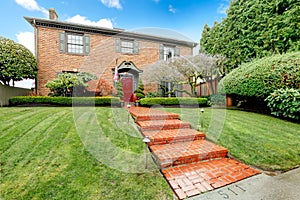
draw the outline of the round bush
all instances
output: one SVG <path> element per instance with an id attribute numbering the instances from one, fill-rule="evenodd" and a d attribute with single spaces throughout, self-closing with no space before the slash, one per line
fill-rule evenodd
<path id="1" fill-rule="evenodd" d="M 220 83 L 222 92 L 228 95 L 234 95 L 246 97 L 253 97 L 263 99 L 265 98 L 274 91 L 281 88 L 300 88 L 300 52 L 294 52 L 285 54 L 262 58 L 251 62 L 242 64 L 240 67 L 234 70 L 223 78 Z"/>

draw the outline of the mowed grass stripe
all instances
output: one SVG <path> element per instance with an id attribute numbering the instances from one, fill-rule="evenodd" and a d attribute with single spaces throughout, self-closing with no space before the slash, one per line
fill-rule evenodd
<path id="1" fill-rule="evenodd" d="M 48 118 L 43 121 L 44 122 L 39 124 L 26 136 L 28 137 L 22 139 L 30 142 L 25 145 L 32 147 L 30 149 L 29 147 L 27 152 L 24 151 L 27 148 L 23 148 L 23 152 L 26 156 L 22 158 L 22 162 L 25 163 L 32 158 L 39 156 L 43 156 L 48 153 L 49 149 L 49 147 L 59 144 L 59 143 L 65 132 L 66 132 L 70 129 L 68 127 L 73 123 L 66 119 L 69 119 L 72 117 L 71 113 L 66 111 L 67 110 L 61 110 L 61 112 L 55 113 L 57 114 L 50 117 L 52 118 Z M 59 129 L 60 133 L 59 134 L 55 134 L 57 131 L 58 127 L 63 127 Z"/>
<path id="2" fill-rule="evenodd" d="M 51 172 L 49 172 L 49 168 L 55 168 L 55 171 L 59 171 L 56 166 L 52 164 L 56 159 L 57 154 L 56 150 L 60 147 L 64 140 L 70 132 L 71 127 L 73 126 L 72 119 L 72 115 L 71 111 L 67 112 L 64 110 L 60 110 L 60 112 L 53 115 L 54 117 L 46 119 L 46 123 L 42 123 L 36 127 L 46 126 L 45 128 L 40 130 L 41 134 L 36 137 L 37 133 L 35 130 L 29 132 L 30 137 L 22 138 L 22 141 L 26 141 L 26 147 L 22 145 L 22 152 L 17 148 L 11 149 L 10 154 L 6 155 L 5 157 L 1 156 L 1 160 L 2 160 L 4 164 L 3 171 L 4 169 L 4 174 L 3 178 L 9 179 L 12 183 L 12 185 L 6 185 L 6 187 L 13 187 L 14 184 L 18 184 L 18 187 L 15 192 L 18 194 L 25 195 L 28 191 L 28 186 L 32 185 L 33 182 L 40 181 L 36 178 L 42 177 L 46 174 L 50 174 L 55 175 Z M 38 136 L 46 137 L 44 139 Z M 13 168 L 13 172 L 9 170 Z M 30 140 L 35 139 L 34 142 Z M 7 188 L 9 190 L 13 188 Z"/>
<path id="3" fill-rule="evenodd" d="M 63 111 L 59 113 L 56 113 L 56 115 L 52 115 L 42 121 L 25 134 L 20 138 L 13 143 L 0 157 L 3 159 L 7 159 L 8 163 L 14 164 L 15 165 L 20 163 L 18 162 L 27 162 L 25 158 L 25 157 L 30 155 L 36 147 L 36 145 L 38 146 L 40 142 L 46 138 L 47 138 L 48 134 L 47 130 L 50 129 L 54 129 L 52 128 L 56 126 L 57 121 L 60 121 L 61 119 L 66 113 L 67 112 Z"/>
<path id="4" fill-rule="evenodd" d="M 16 124 L 17 121 L 18 123 L 18 125 L 22 125 L 24 122 L 26 120 L 37 114 L 35 109 L 30 108 L 26 109 L 18 108 L 21 110 L 15 109 L 14 113 L 13 111 L 11 112 L 12 114 L 7 113 L 7 117 L 6 115 L 0 117 L 0 139 L 6 135 L 11 128 L 15 128 Z M 45 108 L 44 111 L 41 110 L 41 112 L 44 112 L 47 110 Z M 18 113 L 18 115 L 15 114 Z M 3 108 L 6 109 L 8 108 Z"/>
<path id="5" fill-rule="evenodd" d="M 11 133 L 21 133 L 22 128 L 23 129 L 25 133 L 27 129 L 25 128 L 30 128 L 34 126 L 36 124 L 34 123 L 30 123 L 36 118 L 36 114 L 37 115 L 44 117 L 39 119 L 41 120 L 46 117 L 45 116 L 45 115 L 49 115 L 53 112 L 54 113 L 51 108 L 43 108 L 45 109 L 41 109 L 38 113 L 33 110 L 31 112 L 23 114 L 23 113 L 18 116 L 15 117 L 10 120 L 4 121 L 5 120 L 1 120 L 0 131 L 0 139 L 2 140 L 9 135 L 9 137 L 15 137 L 15 135 L 14 134 L 12 135 Z"/>
<path id="6" fill-rule="evenodd" d="M 2 146 L 1 144 L 0 151 L 2 155 L 16 144 L 18 140 L 24 141 L 21 139 L 32 132 L 32 131 L 41 132 L 41 131 L 36 128 L 39 124 L 47 122 L 45 121 L 54 117 L 54 119 L 56 115 L 59 111 L 60 110 L 52 109 L 43 109 L 42 112 L 39 112 L 31 116 L 19 123 L 18 123 L 14 126 L 8 131 L 6 133 L 1 139 Z"/>
<path id="7" fill-rule="evenodd" d="M 47 141 L 45 139 L 42 145 L 40 145 L 39 149 L 44 149 L 45 153 L 43 154 L 31 154 L 32 158 L 36 159 L 36 162 L 31 164 L 31 166 L 35 173 L 31 173 L 26 177 L 30 177 L 27 182 L 24 182 L 24 189 L 26 189 L 22 194 L 25 198 L 29 198 L 48 199 L 54 197 L 50 192 L 50 196 L 43 196 L 49 191 L 45 191 L 43 187 L 49 187 L 48 182 L 59 176 L 65 176 L 65 170 L 71 165 L 70 161 L 71 159 L 69 153 L 70 149 L 69 140 L 72 136 L 70 135 L 76 134 L 73 123 L 70 119 L 72 119 L 71 113 L 68 113 L 63 120 L 67 121 L 60 121 L 57 125 L 52 131 L 53 134 L 51 134 Z M 58 189 L 60 189 L 62 184 L 61 181 L 56 183 L 56 187 L 59 186 Z M 34 184 L 28 184 L 32 182 L 34 180 Z M 59 198 L 59 199 L 63 199 L 63 195 Z M 19 179 L 16 182 L 23 181 Z M 35 166 L 39 166 L 38 168 L 34 168 Z M 39 190 L 36 190 L 38 186 Z M 22 171 L 22 168 L 19 170 Z"/>
<path id="8" fill-rule="evenodd" d="M 137 153 L 141 153 L 143 150 L 143 143 L 141 143 L 142 137 L 140 133 L 137 129 L 133 119 L 130 116 L 128 124 L 128 112 L 121 108 L 116 108 L 113 110 L 105 108 L 106 109 L 100 108 L 96 108 L 96 113 L 99 124 L 104 133 L 107 138 L 111 138 L 111 142 L 115 145 L 121 148 L 121 149 L 131 151 Z M 103 116 L 108 116 L 106 124 L 100 121 L 103 120 Z M 119 120 L 121 119 L 127 119 L 125 120 Z"/>
<path id="9" fill-rule="evenodd" d="M 2 107 L 0 111 L 0 118 L 1 122 L 3 120 L 12 120 L 10 119 L 14 118 L 18 116 L 22 116 L 20 114 L 34 110 L 34 108 L 32 107 Z"/>

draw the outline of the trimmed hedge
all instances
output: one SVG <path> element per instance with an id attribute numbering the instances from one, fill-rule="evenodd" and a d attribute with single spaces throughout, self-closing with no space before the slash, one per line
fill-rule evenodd
<path id="1" fill-rule="evenodd" d="M 140 105 L 143 106 L 163 105 L 180 105 L 193 106 L 197 105 L 202 106 L 209 106 L 208 103 L 208 99 L 206 98 L 183 98 L 185 97 L 179 98 L 174 97 L 168 98 L 164 98 L 157 97 L 153 98 L 146 98 L 140 99 Z"/>
<path id="2" fill-rule="evenodd" d="M 280 55 L 276 55 L 256 60 L 252 62 L 242 64 L 241 66 L 234 70 L 223 78 L 220 83 L 221 92 L 230 95 L 236 95 L 246 97 L 253 97 L 263 99 L 265 98 L 274 91 L 281 88 L 300 88 L 300 52 L 294 52 Z"/>
<path id="3" fill-rule="evenodd" d="M 120 98 L 116 97 L 58 97 L 38 96 L 19 96 L 17 97 L 13 97 L 9 99 L 9 105 L 13 106 L 18 105 L 31 104 L 35 104 L 39 105 L 44 104 L 51 105 L 70 106 L 75 105 L 81 106 L 85 106 L 89 105 L 94 106 L 92 105 L 99 106 L 116 105 L 120 105 Z"/>

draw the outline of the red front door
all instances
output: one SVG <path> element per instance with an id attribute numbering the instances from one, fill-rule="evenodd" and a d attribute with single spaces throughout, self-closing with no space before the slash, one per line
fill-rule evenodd
<path id="1" fill-rule="evenodd" d="M 133 78 L 130 76 L 123 76 L 121 79 L 123 90 L 124 96 L 123 100 L 125 101 L 123 102 L 130 102 L 131 96 L 133 92 L 132 90 L 133 84 Z"/>

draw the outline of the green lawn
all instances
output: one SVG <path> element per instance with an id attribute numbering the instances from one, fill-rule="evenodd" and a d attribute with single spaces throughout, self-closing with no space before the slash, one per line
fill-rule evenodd
<path id="1" fill-rule="evenodd" d="M 14 108 L 0 108 L 0 170 L 1 174 L 0 187 L 1 191 L 0 197 L 4 199 L 171 199 L 172 191 L 154 164 L 150 162 L 148 166 L 149 172 L 145 173 L 145 147 L 132 119 L 127 123 L 128 115 L 124 109 L 116 108 L 96 108 L 80 107 L 74 108 L 52 107 L 16 107 Z M 168 108 L 164 110 L 180 114 L 182 120 L 191 122 L 193 127 L 201 129 L 206 133 L 208 138 L 228 148 L 231 155 L 244 162 L 264 169 L 281 170 L 287 170 L 299 166 L 300 162 L 300 125 L 260 114 L 231 110 L 206 108 L 203 117 L 197 108 Z M 203 118 L 204 127 L 199 127 Z"/>
<path id="2" fill-rule="evenodd" d="M 92 108 L 75 108 L 77 109 L 58 107 L 17 107 L 13 108 L 0 108 L 0 170 L 1 174 L 0 187 L 0 198 L 7 199 L 171 199 L 172 191 L 160 173 L 158 169 L 154 169 L 154 164 L 150 162 L 148 168 L 150 172 L 144 173 L 145 165 L 145 147 L 141 140 L 139 132 L 134 127 L 134 123 L 131 118 L 127 124 L 127 113 L 124 109 L 116 108 L 96 108 L 93 112 Z M 106 143 L 102 139 L 106 137 Z M 113 147 L 118 150 L 113 151 Z M 77 120 L 75 124 L 74 118 Z"/>
<path id="3" fill-rule="evenodd" d="M 248 164 L 267 170 L 276 170 L 285 171 L 300 166 L 300 124 L 290 122 L 282 120 L 269 116 L 254 113 L 235 110 L 218 109 L 206 108 L 204 112 L 204 128 L 200 127 L 202 118 L 201 113 L 198 109 L 192 108 L 167 108 L 166 111 L 173 112 L 180 114 L 182 120 L 191 122 L 193 127 L 204 131 L 209 139 L 227 148 L 232 156 Z"/>

